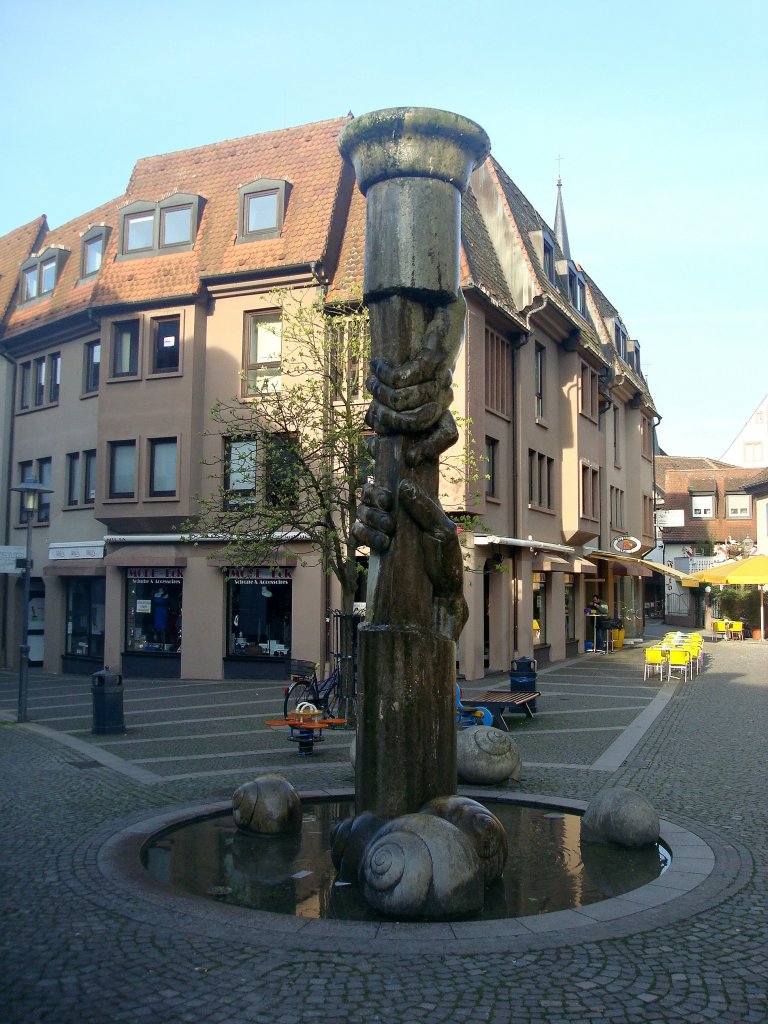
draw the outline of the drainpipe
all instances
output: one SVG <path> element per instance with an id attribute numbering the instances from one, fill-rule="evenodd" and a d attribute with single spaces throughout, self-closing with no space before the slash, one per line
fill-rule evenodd
<path id="1" fill-rule="evenodd" d="M 8 441 L 7 458 L 5 470 L 5 506 L 4 545 L 9 545 L 10 539 L 11 510 L 12 494 L 10 489 L 13 482 L 13 459 L 15 439 L 15 398 L 17 391 L 18 362 L 4 348 L 1 354 L 6 361 L 11 364 L 12 368 L 8 422 Z M 2 599 L 0 603 L 3 610 L 2 620 L 0 624 L 0 647 L 8 654 L 7 636 L 8 620 L 8 608 L 10 589 L 10 578 L 8 574 L 2 574 Z"/>

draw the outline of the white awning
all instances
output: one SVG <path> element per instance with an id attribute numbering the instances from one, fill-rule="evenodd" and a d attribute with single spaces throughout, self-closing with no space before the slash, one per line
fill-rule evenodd
<path id="1" fill-rule="evenodd" d="M 693 588 L 700 586 L 700 581 L 688 574 L 667 565 L 649 560 L 628 555 L 619 555 L 618 553 L 593 550 L 588 553 L 590 559 L 602 559 L 608 561 L 613 561 L 635 569 L 637 575 L 645 575 L 648 570 L 674 578 L 684 586 Z M 637 569 L 646 571 L 637 572 Z"/>
<path id="2" fill-rule="evenodd" d="M 576 549 L 571 546 L 538 540 L 530 537 L 526 539 L 520 538 L 505 537 L 487 534 L 474 534 L 474 542 L 476 546 L 497 545 L 526 548 L 537 551 L 549 551 L 569 555 L 575 555 Z"/>

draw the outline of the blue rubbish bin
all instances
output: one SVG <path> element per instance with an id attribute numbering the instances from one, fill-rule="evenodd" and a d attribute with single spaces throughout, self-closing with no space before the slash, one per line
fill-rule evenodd
<path id="1" fill-rule="evenodd" d="M 120 733 L 125 732 L 123 702 L 123 693 L 122 676 L 117 673 L 112 672 L 106 667 L 93 674 L 91 687 L 93 711 L 92 734 L 105 734 Z"/>
<path id="2" fill-rule="evenodd" d="M 511 691 L 532 691 L 536 689 L 536 685 L 537 673 L 536 672 L 537 664 L 535 660 L 525 657 L 519 657 L 511 662 L 511 666 L 509 675 Z"/>

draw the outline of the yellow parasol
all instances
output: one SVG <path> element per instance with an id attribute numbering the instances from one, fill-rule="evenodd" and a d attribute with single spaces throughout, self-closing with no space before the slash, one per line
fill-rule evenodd
<path id="1" fill-rule="evenodd" d="M 764 603 L 762 597 L 762 589 L 768 585 L 768 556 L 757 554 L 744 559 L 713 565 L 708 569 L 690 574 L 693 578 L 698 579 L 702 582 L 723 585 L 755 585 L 761 593 L 760 605 L 761 627 L 761 639 L 764 639 Z"/>

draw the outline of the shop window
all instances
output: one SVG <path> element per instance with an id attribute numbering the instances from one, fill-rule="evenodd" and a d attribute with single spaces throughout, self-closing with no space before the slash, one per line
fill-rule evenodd
<path id="1" fill-rule="evenodd" d="M 228 633 L 227 651 L 230 656 L 285 657 L 290 656 L 292 611 L 292 583 L 289 570 L 264 567 L 229 568 L 227 575 Z"/>
<path id="2" fill-rule="evenodd" d="M 546 643 L 547 630 L 546 613 L 546 574 L 542 572 L 532 572 L 533 596 L 533 642 L 534 646 Z"/>
<path id="3" fill-rule="evenodd" d="M 66 580 L 66 620 L 65 653 L 70 656 L 95 658 L 102 661 L 104 653 L 105 594 L 105 580 L 102 576 L 95 578 L 71 578 Z"/>
<path id="4" fill-rule="evenodd" d="M 112 376 L 116 378 L 138 375 L 139 357 L 139 320 L 131 320 L 113 324 L 112 343 Z"/>
<path id="5" fill-rule="evenodd" d="M 178 653 L 181 645 L 183 578 L 182 570 L 174 568 L 137 568 L 127 568 L 126 617 L 126 650 L 130 652 L 157 653 Z"/>
<path id="6" fill-rule="evenodd" d="M 100 371 L 101 346 L 100 341 L 96 340 L 85 344 L 84 349 L 84 393 L 89 394 L 98 392 L 99 387 Z"/>
<path id="7" fill-rule="evenodd" d="M 152 320 L 152 330 L 153 340 L 152 373 L 157 374 L 176 373 L 180 367 L 180 316 Z"/>
<path id="8" fill-rule="evenodd" d="M 127 441 L 111 442 L 109 446 L 109 497 L 113 499 L 131 498 L 135 496 L 136 458 L 136 441 Z"/>
<path id="9" fill-rule="evenodd" d="M 270 313 L 268 314 L 247 314 L 246 319 L 246 332 L 244 358 L 243 388 L 242 393 L 244 397 L 267 391 L 279 391 L 281 386 L 282 347 L 280 314 Z"/>
<path id="10" fill-rule="evenodd" d="M 151 497 L 172 497 L 176 495 L 177 489 L 177 438 L 172 438 L 150 439 L 150 483 L 149 492 Z"/>
<path id="11" fill-rule="evenodd" d="M 278 237 L 282 230 L 289 187 L 287 182 L 283 180 L 260 179 L 239 188 L 238 242 L 256 241 L 260 239 Z"/>
<path id="12" fill-rule="evenodd" d="M 565 626 L 565 638 L 566 642 L 576 640 L 576 582 L 574 574 L 566 573 L 564 576 L 564 604 Z"/>

